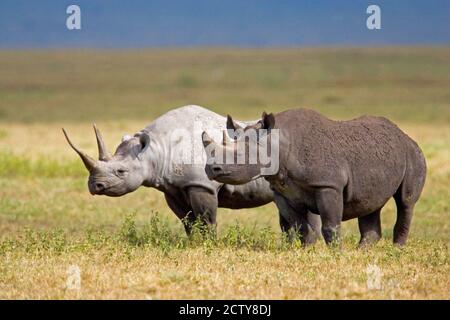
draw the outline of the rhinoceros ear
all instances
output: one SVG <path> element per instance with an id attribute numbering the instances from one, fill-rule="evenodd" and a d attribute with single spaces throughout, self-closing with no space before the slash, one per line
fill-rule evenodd
<path id="1" fill-rule="evenodd" d="M 142 130 L 139 134 L 139 139 L 141 147 L 141 153 L 145 151 L 148 147 L 150 143 L 150 137 L 148 133 L 149 132 L 143 131 Z"/>
<path id="2" fill-rule="evenodd" d="M 262 122 L 262 127 L 261 129 L 271 130 L 272 129 L 275 127 L 275 118 L 273 113 L 268 114 L 265 112 L 263 112 L 262 117 L 261 124 Z"/>
<path id="3" fill-rule="evenodd" d="M 227 115 L 227 122 L 226 124 L 227 130 L 232 130 L 236 131 L 242 129 L 244 129 L 234 121 L 230 115 Z"/>
<path id="4" fill-rule="evenodd" d="M 230 115 L 228 115 L 227 118 L 227 123 L 226 128 L 227 126 L 227 132 L 230 138 L 231 138 L 234 140 L 239 139 L 243 136 L 244 130 L 241 126 L 234 121 Z"/>
<path id="5" fill-rule="evenodd" d="M 210 137 L 204 130 L 202 133 L 202 141 L 205 148 L 209 145 L 214 142 Z"/>

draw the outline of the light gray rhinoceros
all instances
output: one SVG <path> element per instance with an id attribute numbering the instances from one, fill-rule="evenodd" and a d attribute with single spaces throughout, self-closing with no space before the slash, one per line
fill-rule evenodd
<path id="1" fill-rule="evenodd" d="M 125 136 L 113 156 L 107 150 L 99 130 L 94 126 L 99 152 L 99 160 L 95 160 L 77 148 L 70 140 L 64 129 L 64 133 L 69 144 L 79 155 L 90 174 L 88 184 L 90 193 L 94 195 L 105 195 L 115 197 L 134 191 L 141 186 L 152 187 L 156 188 L 164 193 L 168 205 L 183 222 L 188 235 L 192 224 L 198 218 L 205 223 L 213 226 L 216 222 L 216 213 L 217 207 L 222 207 L 235 209 L 257 207 L 273 201 L 273 194 L 267 181 L 263 179 L 258 179 L 242 185 L 236 186 L 221 183 L 208 179 L 205 171 L 206 155 L 202 145 L 201 132 L 206 131 L 214 133 L 216 139 L 221 138 L 220 134 L 225 128 L 226 118 L 199 106 L 191 105 L 171 110 L 158 118 L 145 128 L 132 137 Z M 251 123 L 237 122 L 244 126 Z"/>

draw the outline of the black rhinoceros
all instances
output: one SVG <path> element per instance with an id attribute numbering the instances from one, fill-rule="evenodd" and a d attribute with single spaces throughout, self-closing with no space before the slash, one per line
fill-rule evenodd
<path id="1" fill-rule="evenodd" d="M 258 180 L 262 176 L 269 181 L 274 193 L 275 201 L 286 226 L 294 228 L 300 235 L 305 244 L 314 242 L 316 237 L 314 230 L 305 218 L 308 210 L 321 216 L 322 233 L 327 244 L 339 240 L 341 220 L 358 218 L 361 236 L 360 245 L 377 242 L 381 238 L 380 210 L 392 196 L 397 204 L 397 219 L 394 229 L 394 243 L 402 246 L 406 242 L 415 204 L 418 200 L 424 185 L 426 174 L 426 164 L 425 159 L 418 145 L 392 122 L 382 117 L 365 116 L 348 121 L 333 121 L 312 110 L 304 109 L 295 109 L 282 112 L 276 115 L 263 113 L 262 119 L 255 124 L 242 128 L 228 116 L 227 127 L 237 138 L 232 143 L 219 144 L 205 132 L 201 135 L 209 158 L 205 169 L 209 177 L 226 184 L 240 184 Z M 277 171 L 267 174 L 262 173 L 265 166 L 259 159 L 253 163 L 249 162 L 249 151 L 253 144 L 260 154 L 265 154 L 269 149 L 273 151 L 273 144 L 277 144 L 278 158 L 271 161 L 278 161 Z M 217 155 L 233 154 L 226 159 L 245 158 L 245 163 L 217 161 Z M 263 139 L 269 143 L 262 143 Z M 254 135 L 248 134 L 257 131 Z"/>

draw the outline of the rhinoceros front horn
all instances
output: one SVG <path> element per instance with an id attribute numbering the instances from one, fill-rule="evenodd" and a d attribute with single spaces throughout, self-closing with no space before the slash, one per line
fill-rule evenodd
<path id="1" fill-rule="evenodd" d="M 96 163 L 96 160 L 95 160 L 91 157 L 80 150 L 72 143 L 67 134 L 64 128 L 63 127 L 63 132 L 67 141 L 74 151 L 78 153 L 88 171 L 91 172 L 91 170 L 95 167 Z"/>
<path id="2" fill-rule="evenodd" d="M 94 129 L 96 137 L 98 148 L 99 156 L 99 160 L 104 161 L 109 161 L 112 157 L 110 153 L 107 149 L 104 142 L 103 138 L 100 132 L 97 128 L 95 124 L 93 124 Z"/>

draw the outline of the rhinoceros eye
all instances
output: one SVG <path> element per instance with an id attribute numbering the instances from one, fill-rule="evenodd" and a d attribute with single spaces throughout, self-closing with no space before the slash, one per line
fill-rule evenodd
<path id="1" fill-rule="evenodd" d="M 127 170 L 125 169 L 117 169 L 116 171 L 117 175 L 122 176 L 126 174 L 127 172 Z"/>

